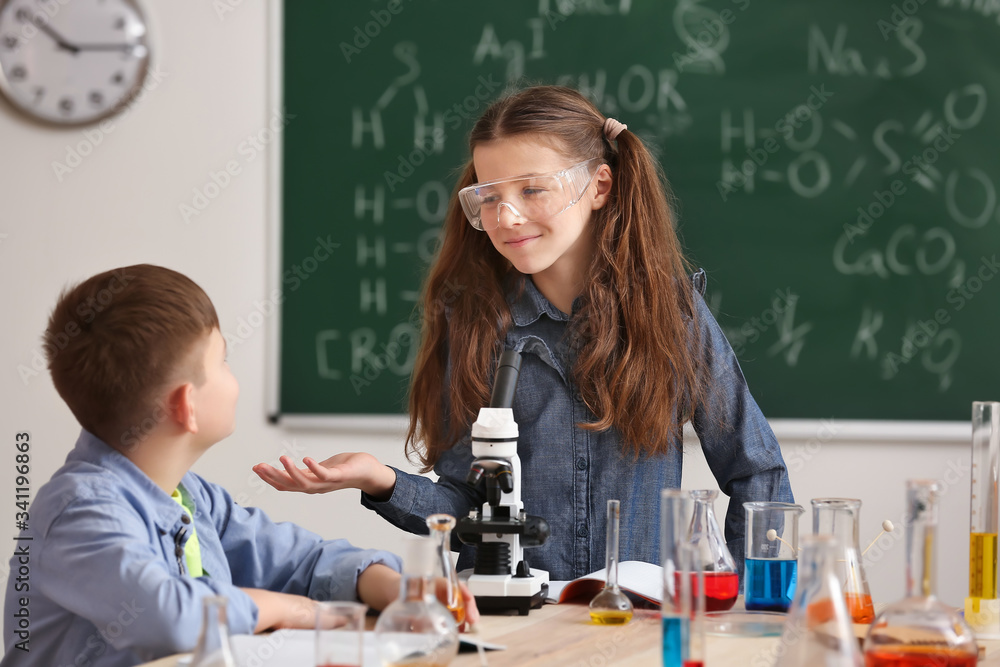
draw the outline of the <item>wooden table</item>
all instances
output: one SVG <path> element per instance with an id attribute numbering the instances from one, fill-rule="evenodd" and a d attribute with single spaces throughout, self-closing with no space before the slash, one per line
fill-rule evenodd
<path id="1" fill-rule="evenodd" d="M 486 640 L 507 646 L 507 650 L 487 652 L 490 667 L 662 667 L 660 614 L 656 611 L 639 611 L 629 624 L 622 626 L 600 626 L 591 624 L 587 606 L 572 604 L 547 605 L 525 616 L 485 616 L 482 620 L 482 635 Z M 780 637 L 755 638 L 708 636 L 706 667 L 770 667 L 774 662 L 780 642 Z M 1000 666 L 1000 641 L 980 642 L 985 648 L 985 659 L 980 659 L 979 666 Z M 480 664 L 478 654 L 460 654 L 450 665 L 456 667 L 475 667 Z M 142 667 L 176 667 L 178 657 L 174 656 L 146 664 Z"/>

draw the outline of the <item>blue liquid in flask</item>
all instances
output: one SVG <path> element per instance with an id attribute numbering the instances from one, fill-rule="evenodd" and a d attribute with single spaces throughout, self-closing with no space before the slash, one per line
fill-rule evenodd
<path id="1" fill-rule="evenodd" d="M 745 606 L 747 610 L 787 612 L 795 592 L 797 573 L 796 560 L 762 559 L 746 558 L 745 563 Z"/>
<path id="2" fill-rule="evenodd" d="M 682 667 L 687 656 L 687 646 L 688 620 L 682 617 L 666 617 L 662 618 L 663 636 L 663 667 Z"/>

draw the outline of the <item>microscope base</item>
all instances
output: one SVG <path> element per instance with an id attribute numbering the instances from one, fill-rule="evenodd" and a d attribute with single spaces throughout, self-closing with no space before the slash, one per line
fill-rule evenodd
<path id="1" fill-rule="evenodd" d="M 530 597 L 523 597 L 505 596 L 501 597 L 491 596 L 476 596 L 476 604 L 481 614 L 502 614 L 515 609 L 521 616 L 528 615 L 530 609 L 538 609 L 543 605 L 548 593 L 548 585 L 544 584 L 541 591 Z"/>
<path id="2" fill-rule="evenodd" d="M 516 609 L 520 615 L 527 615 L 529 610 L 541 607 L 548 593 L 548 572 L 536 569 L 531 571 L 531 577 L 520 577 L 509 575 L 476 575 L 469 569 L 458 573 L 461 580 L 466 583 L 470 591 L 475 597 L 478 609 L 484 613 L 500 613 Z"/>

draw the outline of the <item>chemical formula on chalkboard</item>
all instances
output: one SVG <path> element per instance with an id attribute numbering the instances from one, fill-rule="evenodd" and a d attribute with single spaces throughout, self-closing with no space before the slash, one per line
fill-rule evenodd
<path id="1" fill-rule="evenodd" d="M 677 225 L 690 259 L 710 276 L 706 299 L 730 341 L 759 403 L 769 417 L 861 419 L 967 419 L 967 404 L 996 387 L 990 331 L 1000 324 L 997 253 L 1000 249 L 998 125 L 989 121 L 1000 98 L 1000 21 L 987 4 L 948 0 L 916 2 L 765 3 L 759 0 L 515 0 L 501 12 L 457 0 L 399 3 L 394 19 L 370 27 L 372 6 L 354 3 L 285 3 L 283 54 L 284 107 L 297 118 L 284 132 L 282 166 L 282 266 L 300 263 L 321 236 L 339 244 L 330 259 L 282 301 L 279 411 L 286 415 L 386 414 L 402 412 L 419 338 L 421 281 L 438 247 L 441 224 L 467 153 L 467 132 L 486 106 L 512 86 L 552 82 L 576 87 L 645 141 L 662 165 L 673 192 Z"/>

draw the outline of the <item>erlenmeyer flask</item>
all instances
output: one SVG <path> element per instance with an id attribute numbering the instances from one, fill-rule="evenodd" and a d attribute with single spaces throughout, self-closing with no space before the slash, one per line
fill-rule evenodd
<path id="1" fill-rule="evenodd" d="M 961 616 L 936 598 L 934 576 L 939 485 L 937 481 L 911 480 L 907 482 L 906 517 L 906 597 L 883 610 L 870 627 L 864 645 L 865 660 L 868 667 L 895 667 L 901 665 L 935 665 L 941 667 L 973 667 L 977 664 L 978 650 L 974 635 Z"/>
<path id="2" fill-rule="evenodd" d="M 692 522 L 689 531 L 689 541 L 698 548 L 701 569 L 704 573 L 706 606 L 708 612 L 728 610 L 733 607 L 739 592 L 739 578 L 734 559 L 727 548 L 725 539 L 714 514 L 714 501 L 718 494 L 717 490 L 695 490 L 690 492 L 694 503 Z"/>
<path id="3" fill-rule="evenodd" d="M 211 596 L 203 598 L 203 622 L 197 645 L 191 661 L 191 667 L 236 667 L 229 639 L 227 616 L 227 598 L 220 596 Z"/>
<path id="4" fill-rule="evenodd" d="M 459 585 L 459 579 L 451 555 L 451 533 L 456 523 L 455 518 L 447 514 L 434 514 L 427 517 L 426 523 L 430 531 L 430 536 L 436 543 L 438 570 L 437 575 L 447 579 L 449 588 L 448 592 L 447 607 L 452 614 L 457 625 L 461 627 L 465 620 L 466 615 L 465 604 Z"/>
<path id="5" fill-rule="evenodd" d="M 875 616 L 867 579 L 860 556 L 859 535 L 859 516 L 861 501 L 857 499 L 839 498 L 818 498 L 811 501 L 813 512 L 813 533 L 817 535 L 823 534 L 834 535 L 841 551 L 836 559 L 834 567 L 841 584 L 847 606 L 853 623 L 869 624 Z"/>
<path id="6" fill-rule="evenodd" d="M 836 561 L 842 552 L 836 538 L 828 533 L 802 537 L 798 560 L 798 578 L 795 595 L 783 631 L 781 643 L 784 649 L 775 663 L 775 667 L 861 667 L 862 659 L 836 571 Z"/>

